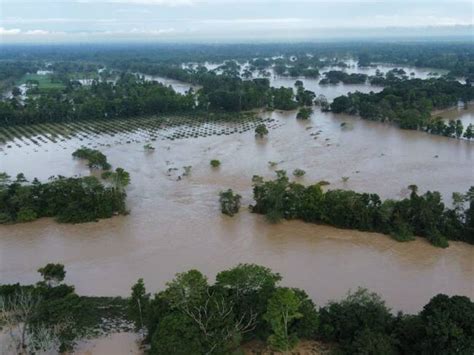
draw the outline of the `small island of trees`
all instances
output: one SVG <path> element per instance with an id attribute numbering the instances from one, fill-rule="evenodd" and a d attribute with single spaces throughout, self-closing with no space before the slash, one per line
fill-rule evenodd
<path id="1" fill-rule="evenodd" d="M 458 240 L 474 244 L 474 186 L 465 194 L 454 193 L 454 206 L 451 210 L 445 206 L 439 193 L 428 191 L 423 195 L 419 195 L 417 185 L 408 186 L 411 191 L 410 197 L 398 201 L 388 199 L 383 202 L 377 194 L 369 193 L 359 193 L 348 190 L 330 190 L 324 193 L 320 184 L 305 186 L 294 182 L 290 182 L 285 172 L 281 170 L 276 172 L 278 177 L 272 181 L 267 181 L 257 176 L 253 178 L 255 203 L 252 207 L 253 212 L 266 215 L 270 221 L 276 222 L 281 219 L 301 219 L 308 222 L 329 224 L 337 227 L 376 232 L 390 235 L 397 240 L 404 241 L 413 239 L 415 235 L 427 238 L 434 245 L 441 247 L 448 247 L 448 240 Z"/>

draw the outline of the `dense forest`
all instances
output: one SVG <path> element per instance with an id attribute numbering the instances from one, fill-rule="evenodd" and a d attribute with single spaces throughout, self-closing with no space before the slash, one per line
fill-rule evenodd
<path id="1" fill-rule="evenodd" d="M 313 58 L 310 65 L 317 68 L 316 61 L 324 62 L 331 58 L 358 58 L 361 64 L 366 66 L 375 63 L 387 63 L 444 69 L 451 71 L 452 75 L 470 77 L 474 74 L 474 51 L 471 42 L 468 40 L 451 43 L 447 42 L 392 42 L 388 43 L 364 41 L 357 42 L 297 43 L 222 44 L 108 44 L 83 46 L 79 45 L 1 46 L 0 63 L 8 61 L 18 61 L 18 57 L 25 61 L 38 61 L 57 62 L 59 57 L 61 61 L 83 61 L 120 69 L 139 62 L 146 64 L 161 63 L 165 64 L 188 63 L 203 63 L 207 61 L 221 63 L 227 60 L 236 60 L 241 63 L 259 58 L 259 67 L 264 67 L 266 63 L 290 63 L 292 58 L 303 58 L 309 55 Z"/>
<path id="2" fill-rule="evenodd" d="M 403 128 L 424 129 L 431 133 L 458 137 L 459 127 L 452 127 L 444 122 L 430 118 L 431 110 L 456 105 L 459 100 L 466 102 L 474 98 L 474 90 L 471 85 L 474 52 L 463 43 L 453 44 L 424 43 L 418 46 L 408 43 L 383 46 L 374 43 L 354 44 L 343 43 L 313 44 L 308 43 L 288 45 L 221 45 L 197 47 L 193 45 L 132 46 L 125 51 L 121 45 L 85 48 L 74 46 L 51 46 L 38 47 L 6 46 L 0 57 L 0 82 L 10 85 L 12 97 L 0 101 L 0 126 L 49 122 L 120 118 L 167 113 L 220 111 L 237 112 L 263 108 L 289 110 L 313 104 L 316 94 L 307 90 L 271 87 L 268 78 L 271 69 L 276 75 L 314 78 L 319 77 L 321 68 L 332 68 L 321 77 L 320 84 L 371 84 L 385 87 L 381 93 L 373 94 L 352 93 L 336 98 L 330 107 L 333 112 L 345 112 L 373 120 L 394 121 Z M 357 58 L 359 66 L 368 66 L 380 62 L 400 63 L 404 65 L 429 66 L 452 71 L 441 78 L 424 80 L 410 78 L 403 70 L 395 68 L 384 75 L 349 74 L 335 68 L 346 69 L 346 58 Z M 186 94 L 176 93 L 172 88 L 141 77 L 136 73 L 161 76 L 193 84 L 198 88 Z M 27 90 L 26 99 L 12 83 L 26 77 L 25 73 L 35 73 L 38 69 L 47 70 L 49 83 L 38 83 L 38 76 L 26 80 Z M 204 62 L 221 63 L 214 69 L 205 68 Z M 454 76 L 465 77 L 466 85 L 455 81 Z M 80 78 L 89 78 L 91 85 L 80 83 Z M 425 53 L 431 53 L 435 59 L 429 60 Z M 11 58 L 22 58 L 18 62 Z"/>
<path id="3" fill-rule="evenodd" d="M 254 195 L 255 203 L 251 208 L 253 212 L 265 214 L 269 220 L 275 222 L 283 218 L 290 219 L 301 219 L 307 222 L 328 224 L 337 227 L 384 233 L 390 235 L 395 239 L 401 241 L 407 241 L 419 236 L 427 238 L 432 244 L 442 247 L 448 247 L 448 240 L 459 240 L 474 244 L 474 186 L 465 194 L 453 193 L 454 208 L 450 209 L 445 206 L 439 193 L 429 191 L 422 195 L 418 195 L 418 188 L 414 185 L 408 186 L 411 191 L 410 197 L 398 201 L 389 199 L 382 201 L 378 195 L 373 193 L 359 193 L 348 190 L 330 190 L 324 193 L 320 184 L 306 186 L 290 181 L 284 171 L 278 171 L 276 180 L 265 181 L 259 176 L 254 176 Z"/>
<path id="4" fill-rule="evenodd" d="M 265 267 L 252 264 L 242 264 L 218 273 L 214 284 L 210 284 L 205 276 L 196 269 L 179 274 L 166 285 L 166 289 L 152 295 L 147 292 L 142 278 L 133 286 L 131 296 L 126 298 L 78 296 L 73 287 L 64 283 L 66 272 L 62 264 L 49 264 L 38 270 L 43 280 L 34 285 L 0 285 L 0 324 L 7 332 L 4 345 L 14 352 L 41 353 L 52 353 L 71 349 L 78 340 L 100 334 L 134 329 L 143 333 L 150 354 L 229 354 L 238 351 L 242 345 L 252 340 L 264 341 L 273 351 L 290 352 L 301 339 L 314 340 L 327 344 L 333 353 L 348 354 L 466 354 L 474 352 L 474 303 L 467 297 L 438 294 L 431 299 L 417 315 L 399 313 L 394 315 L 377 294 L 361 289 L 351 292 L 343 299 L 318 308 L 304 290 L 281 286 L 282 277 Z"/>

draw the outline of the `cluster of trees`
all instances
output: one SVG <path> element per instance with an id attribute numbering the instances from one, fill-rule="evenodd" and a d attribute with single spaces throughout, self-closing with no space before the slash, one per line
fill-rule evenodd
<path id="1" fill-rule="evenodd" d="M 71 350 L 76 340 L 96 334 L 103 331 L 111 331 L 104 324 L 104 320 L 109 321 L 109 325 L 119 321 L 127 320 L 127 300 L 121 298 L 80 296 L 75 293 L 74 287 L 63 283 L 66 273 L 62 264 L 48 264 L 37 271 L 42 275 L 43 280 L 34 285 L 6 284 L 0 284 L 0 330 L 4 332 L 0 346 L 0 352 L 7 354 L 56 354 Z"/>
<path id="2" fill-rule="evenodd" d="M 422 195 L 417 194 L 417 188 L 414 184 L 408 187 L 411 191 L 410 197 L 400 200 L 394 200 L 388 199 L 383 202 L 377 194 L 359 193 L 348 190 L 331 190 L 324 192 L 319 184 L 307 186 L 290 181 L 284 171 L 278 171 L 276 180 L 265 181 L 260 177 L 254 176 L 254 195 L 255 203 L 252 207 L 252 212 L 265 214 L 270 221 L 276 222 L 282 218 L 291 219 L 301 219 L 308 222 L 329 224 L 338 227 L 377 232 L 388 234 L 397 240 L 404 241 L 413 239 L 415 235 L 427 238 L 432 244 L 442 247 L 448 247 L 448 240 L 459 240 L 474 244 L 474 186 L 465 194 L 453 193 L 454 208 L 450 209 L 445 206 L 439 193 L 429 191 Z"/>
<path id="3" fill-rule="evenodd" d="M 132 322 L 137 330 L 144 330 L 150 354 L 227 354 L 237 352 L 243 343 L 253 340 L 265 341 L 275 351 L 290 352 L 300 339 L 316 340 L 331 344 L 335 352 L 345 354 L 471 354 L 474 350 L 474 304 L 468 297 L 438 294 L 430 300 L 418 314 L 393 314 L 379 296 L 361 288 L 342 299 L 318 308 L 303 290 L 279 286 L 282 276 L 261 265 L 243 264 L 218 273 L 214 284 L 210 284 L 205 276 L 196 269 L 179 274 L 161 291 L 153 295 L 148 294 L 142 278 L 133 286 L 130 298 L 78 296 L 73 287 L 63 283 L 66 273 L 62 264 L 48 264 L 38 270 L 44 279 L 34 285 L 0 284 L 0 326 L 5 333 L 2 351 L 24 354 L 57 353 L 72 350 L 76 341 L 99 333 L 129 330 L 127 323 Z"/>
<path id="4" fill-rule="evenodd" d="M 114 215 L 126 213 L 125 199 L 126 195 L 123 189 L 123 175 L 129 175 L 119 167 L 114 173 L 110 172 L 112 179 L 112 186 L 105 186 L 100 180 L 93 176 L 68 178 L 60 176 L 50 178 L 48 182 L 42 183 L 35 178 L 30 184 L 25 178 L 23 174 L 18 174 L 14 181 L 5 173 L 0 174 L 0 223 L 9 223 L 28 222 L 43 217 L 55 217 L 58 222 L 67 223 L 77 223 L 93 221 L 104 218 L 109 218 Z M 118 179 L 112 178 L 120 174 Z M 122 181 L 122 185 L 116 184 Z"/>
<path id="5" fill-rule="evenodd" d="M 427 132 L 432 134 L 455 138 L 459 138 L 463 137 L 467 139 L 474 138 L 474 128 L 473 124 L 469 124 L 465 131 L 461 120 L 449 120 L 448 125 L 442 118 L 438 116 L 429 120 L 427 124 L 425 129 Z"/>
<path id="6" fill-rule="evenodd" d="M 300 339 L 312 339 L 333 343 L 335 352 L 346 354 L 441 354 L 455 353 L 466 354 L 474 352 L 474 304 L 468 297 L 439 295 L 433 297 L 418 315 L 392 314 L 380 297 L 363 289 L 359 289 L 339 302 L 332 302 L 318 309 L 303 290 L 279 286 L 281 276 L 264 267 L 251 264 L 241 264 L 233 268 L 217 273 L 215 284 L 209 284 L 207 278 L 197 270 L 177 274 L 174 280 L 168 283 L 166 289 L 157 293 L 153 297 L 147 292 L 142 278 L 133 286 L 129 305 L 130 315 L 139 329 L 145 329 L 151 354 L 228 354 L 237 351 L 244 342 L 256 339 L 265 341 L 273 350 L 286 352 L 291 351 Z"/>
<path id="7" fill-rule="evenodd" d="M 474 99 L 474 88 L 470 85 L 440 78 L 424 80 L 418 79 L 404 80 L 389 86 L 379 93 L 372 93 L 366 94 L 357 92 L 335 98 L 330 106 L 331 110 L 336 113 L 346 113 L 359 116 L 365 119 L 380 121 L 388 121 L 397 123 L 401 128 L 410 129 L 426 129 L 430 120 L 432 110 L 446 108 L 455 105 L 460 101 L 467 102 Z"/>
<path id="8" fill-rule="evenodd" d="M 337 84 L 341 82 L 345 84 L 364 84 L 367 80 L 368 76 L 366 74 L 354 73 L 349 74 L 343 71 L 338 71 L 332 70 L 325 73 L 324 74 L 325 77 L 318 83 L 322 85 L 329 84 Z"/>
<path id="9" fill-rule="evenodd" d="M 195 100 L 193 95 L 182 95 L 177 93 L 171 88 L 156 82 L 150 82 L 133 75 L 125 74 L 115 83 L 93 81 L 92 86 L 83 86 L 76 82 L 70 82 L 66 89 L 43 92 L 39 95 L 30 95 L 23 104 L 14 99 L 7 101 L 0 101 L 0 125 L 31 124 L 35 123 L 98 119 L 111 119 L 117 117 L 130 117 L 150 114 L 189 111 L 195 107 Z"/>
<path id="10" fill-rule="evenodd" d="M 88 166 L 91 168 L 95 168 L 104 170 L 108 170 L 112 167 L 107 161 L 107 157 L 100 151 L 85 147 L 81 147 L 72 153 L 72 156 L 76 158 L 83 159 L 88 161 Z"/>

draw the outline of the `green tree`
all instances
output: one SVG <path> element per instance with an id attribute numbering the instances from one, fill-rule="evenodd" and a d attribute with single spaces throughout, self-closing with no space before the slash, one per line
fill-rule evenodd
<path id="1" fill-rule="evenodd" d="M 269 133 L 267 128 L 265 124 L 262 123 L 262 124 L 257 125 L 255 129 L 255 133 L 258 137 L 262 138 L 267 135 Z"/>
<path id="2" fill-rule="evenodd" d="M 64 265 L 60 264 L 48 263 L 47 265 L 43 267 L 38 269 L 39 274 L 40 273 L 47 285 L 51 287 L 59 285 L 64 279 L 66 274 L 66 272 L 64 268 Z"/>
<path id="3" fill-rule="evenodd" d="M 228 191 L 221 191 L 219 194 L 219 200 L 221 208 L 222 213 L 232 217 L 233 216 L 237 213 L 239 212 L 241 202 L 241 195 L 237 194 L 234 194 L 233 190 L 231 189 L 226 190 Z"/>
<path id="4" fill-rule="evenodd" d="M 140 278 L 135 285 L 132 286 L 132 292 L 131 297 L 129 300 L 129 313 L 131 318 L 135 324 L 137 329 L 141 329 L 145 326 L 144 320 L 149 304 L 150 295 L 146 291 L 145 285 L 143 280 L 144 279 Z"/>
<path id="5" fill-rule="evenodd" d="M 291 326 L 295 320 L 304 317 L 299 311 L 301 302 L 296 294 L 292 289 L 286 288 L 278 288 L 271 297 L 268 302 L 267 311 L 264 316 L 264 318 L 269 324 L 272 330 L 272 334 L 267 341 L 275 350 L 284 351 L 289 351 L 295 346 L 298 340 L 296 333 L 290 334 L 289 331 Z"/>

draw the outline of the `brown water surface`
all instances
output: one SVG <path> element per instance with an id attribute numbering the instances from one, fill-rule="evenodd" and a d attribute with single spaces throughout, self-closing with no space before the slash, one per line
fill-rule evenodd
<path id="1" fill-rule="evenodd" d="M 277 124 L 266 139 L 255 139 L 253 132 L 202 138 L 152 142 L 157 149 L 152 153 L 144 152 L 143 143 L 114 144 L 100 148 L 115 167 L 122 167 L 131 172 L 132 183 L 128 190 L 128 203 L 132 214 L 92 223 L 73 225 L 59 224 L 50 219 L 42 219 L 32 223 L 0 226 L 0 283 L 38 281 L 37 268 L 49 262 L 61 262 L 67 266 L 67 283 L 75 284 L 79 294 L 100 295 L 128 295 L 132 284 L 140 277 L 144 278 L 149 290 L 153 292 L 161 288 L 177 273 L 195 267 L 213 278 L 217 272 L 243 262 L 260 264 L 270 267 L 284 276 L 284 284 L 304 288 L 319 305 L 344 296 L 348 290 L 363 286 L 377 292 L 396 310 L 417 311 L 436 293 L 459 294 L 474 298 L 474 245 L 452 242 L 448 249 L 435 248 L 422 239 L 407 243 L 399 243 L 386 236 L 290 221 L 270 226 L 262 216 L 250 214 L 244 207 L 236 217 L 230 218 L 220 213 L 217 194 L 221 189 L 232 188 L 243 195 L 243 207 L 251 203 L 251 177 L 255 174 L 274 177 L 267 161 L 279 162 L 278 168 L 290 171 L 300 167 L 308 173 L 298 181 L 309 183 L 325 180 L 330 182 L 329 188 L 345 188 L 379 193 L 383 198 L 399 198 L 407 195 L 407 185 L 416 183 L 422 190 L 439 190 L 448 202 L 453 191 L 466 191 L 473 183 L 474 143 L 434 136 L 419 132 L 401 130 L 388 125 L 317 112 L 306 122 L 295 120 L 295 113 L 271 113 Z M 29 146 L 6 148 L 0 156 L 0 170 L 13 175 L 19 172 L 45 180 L 51 175 L 61 174 L 66 176 L 90 173 L 85 165 L 72 159 L 71 153 L 86 141 L 71 140 L 59 146 L 50 142 L 35 148 Z M 193 166 L 191 176 L 176 180 L 187 164 Z M 222 161 L 221 168 L 213 169 L 208 164 L 212 158 Z M 103 143 L 100 138 L 92 137 L 90 144 Z M 350 177 L 346 183 L 341 180 L 343 176 Z M 180 170 L 168 172 L 173 166 Z"/>

